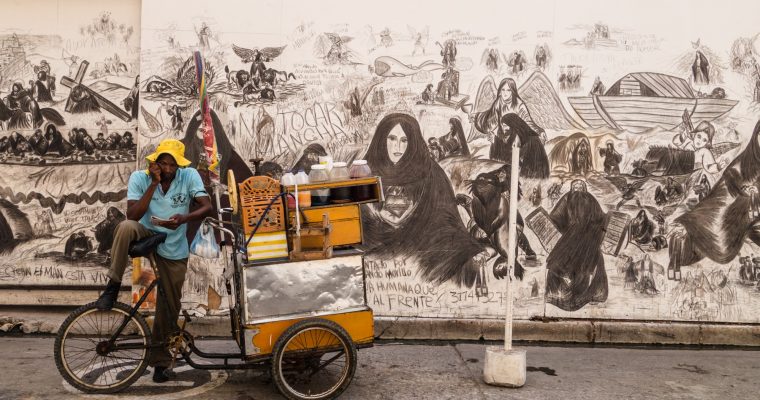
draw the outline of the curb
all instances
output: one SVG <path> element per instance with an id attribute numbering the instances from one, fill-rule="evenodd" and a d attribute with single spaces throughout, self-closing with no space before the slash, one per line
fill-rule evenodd
<path id="1" fill-rule="evenodd" d="M 739 325 L 690 323 L 597 321 L 589 320 L 558 320 L 542 321 L 514 320 L 513 325 L 513 339 L 517 341 L 599 344 L 647 344 L 670 345 L 720 345 L 760 347 L 760 325 Z M 442 319 L 398 317 L 375 317 L 375 337 L 379 339 L 430 340 L 504 340 L 504 321 L 491 319 Z"/>
<path id="2" fill-rule="evenodd" d="M 514 320 L 513 325 L 513 337 L 514 341 L 535 342 L 593 344 L 650 345 L 684 345 L 760 347 L 760 325 L 717 324 L 680 322 L 612 321 L 588 320 Z M 504 340 L 504 319 L 450 319 L 376 316 L 374 330 L 376 339 L 393 340 Z M 54 334 L 68 312 L 49 311 L 32 313 L 17 312 L 12 316 L 0 316 L 0 336 L 13 333 L 20 334 Z M 227 338 L 232 337 L 229 316 L 206 316 L 194 318 L 187 328 L 194 336 L 209 338 Z"/>

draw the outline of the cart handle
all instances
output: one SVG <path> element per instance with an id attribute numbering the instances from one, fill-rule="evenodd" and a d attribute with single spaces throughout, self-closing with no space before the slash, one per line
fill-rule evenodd
<path id="1" fill-rule="evenodd" d="M 230 235 L 233 239 L 234 245 L 235 249 L 237 246 L 237 239 L 234 233 L 229 229 L 224 227 L 224 223 L 231 224 L 233 223 L 229 222 L 223 221 L 210 217 L 205 217 L 201 224 L 207 224 L 214 228 L 218 230 L 226 233 Z"/>

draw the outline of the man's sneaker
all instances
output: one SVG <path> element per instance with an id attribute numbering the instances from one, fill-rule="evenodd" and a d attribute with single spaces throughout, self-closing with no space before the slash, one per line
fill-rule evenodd
<path id="1" fill-rule="evenodd" d="M 153 381 L 157 383 L 163 383 L 169 381 L 173 377 L 174 373 L 165 367 L 159 366 L 154 367 Z"/>
<path id="2" fill-rule="evenodd" d="M 99 298 L 95 302 L 96 307 L 100 310 L 109 310 L 113 308 L 113 306 L 117 299 L 121 284 L 120 282 L 115 282 L 110 279 L 105 289 Z"/>

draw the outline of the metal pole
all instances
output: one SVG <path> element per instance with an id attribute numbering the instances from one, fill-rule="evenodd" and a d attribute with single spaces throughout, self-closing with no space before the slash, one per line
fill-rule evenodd
<path id="1" fill-rule="evenodd" d="M 507 261 L 508 267 L 508 276 L 506 280 L 506 301 L 505 346 L 506 351 L 512 350 L 512 329 L 513 307 L 513 299 L 512 282 L 514 278 L 514 270 L 516 258 L 517 235 L 516 231 L 517 209 L 519 181 L 520 141 L 516 136 L 511 151 L 511 167 L 509 197 L 508 243 Z"/>
<path id="2" fill-rule="evenodd" d="M 222 219 L 223 214 L 221 209 L 220 192 L 221 188 L 222 190 L 222 183 L 214 180 L 211 180 L 211 184 L 213 191 L 215 199 L 216 206 L 217 212 L 217 219 L 221 221 Z M 224 240 L 224 235 L 223 238 Z"/>

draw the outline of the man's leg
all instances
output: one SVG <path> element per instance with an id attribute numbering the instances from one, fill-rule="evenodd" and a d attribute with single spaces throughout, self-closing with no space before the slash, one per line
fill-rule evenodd
<path id="1" fill-rule="evenodd" d="M 136 240 L 152 235 L 153 233 L 137 221 L 126 220 L 119 223 L 115 231 L 111 251 L 111 265 L 108 272 L 109 280 L 105 290 L 96 302 L 97 307 L 102 310 L 106 310 L 111 309 L 118 296 L 123 274 L 129 262 L 128 250 L 131 243 Z"/>
<path id="2" fill-rule="evenodd" d="M 187 269 L 187 259 L 175 260 L 169 260 L 155 255 L 158 270 L 165 296 L 158 293 L 156 300 L 156 313 L 152 333 L 152 340 L 154 344 L 161 342 L 166 343 L 177 321 L 181 307 L 181 301 L 182 289 Z M 170 366 L 172 358 L 167 346 L 153 348 L 148 365 L 156 367 L 154 371 L 154 381 L 161 382 L 168 380 L 163 374 L 166 368 Z"/>

